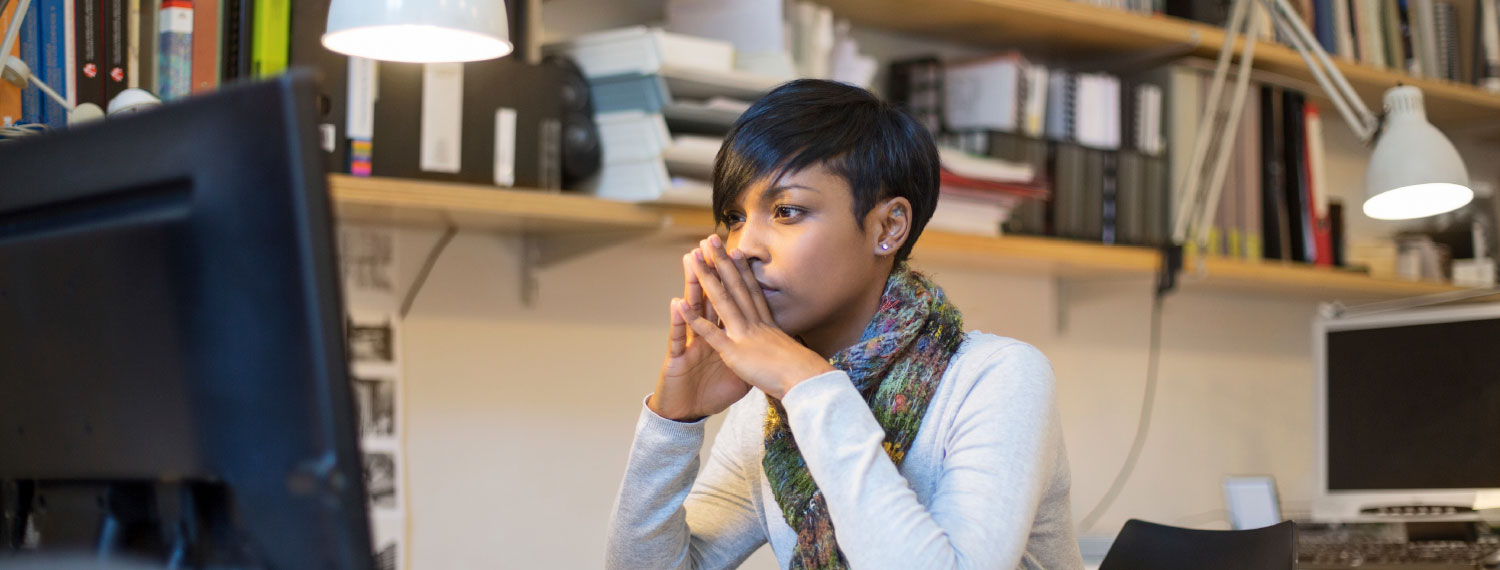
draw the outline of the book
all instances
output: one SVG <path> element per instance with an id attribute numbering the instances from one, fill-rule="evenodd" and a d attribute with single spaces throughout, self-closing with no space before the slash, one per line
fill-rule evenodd
<path id="1" fill-rule="evenodd" d="M 1286 174 L 1283 161 L 1285 136 L 1285 126 L 1283 118 L 1284 98 L 1281 89 L 1273 86 L 1261 86 L 1260 110 L 1261 158 L 1262 174 L 1261 178 L 1263 259 L 1292 260 L 1289 217 L 1286 202 Z"/>
<path id="2" fill-rule="evenodd" d="M 252 29 L 253 39 L 251 57 L 251 77 L 262 78 L 278 75 L 286 69 L 289 61 L 291 0 L 255 0 Z"/>
<path id="3" fill-rule="evenodd" d="M 159 95 L 160 90 L 157 78 L 159 74 L 159 63 L 156 56 L 160 50 L 159 25 L 161 0 L 130 0 L 139 7 L 136 17 L 133 52 L 129 57 L 134 66 L 134 72 L 132 79 L 138 87 Z"/>
<path id="4" fill-rule="evenodd" d="M 1305 138 L 1305 159 L 1304 166 L 1308 173 L 1307 177 L 1308 185 L 1306 190 L 1308 215 L 1311 226 L 1311 254 L 1309 260 L 1320 266 L 1329 266 L 1334 265 L 1328 209 L 1329 192 L 1325 168 L 1325 151 L 1321 116 L 1318 108 L 1312 101 L 1304 104 Z"/>
<path id="5" fill-rule="evenodd" d="M 886 90 L 886 95 L 889 100 L 904 110 L 925 127 L 935 136 L 943 131 L 943 74 L 941 61 L 934 57 L 920 58 L 893 62 L 888 67 Z"/>
<path id="6" fill-rule="evenodd" d="M 685 134 L 674 136 L 669 146 L 663 150 L 661 157 L 665 162 L 669 173 L 674 176 L 702 179 L 712 179 L 715 160 L 722 144 L 722 137 Z"/>
<path id="7" fill-rule="evenodd" d="M 104 0 L 103 5 L 104 32 L 103 37 L 104 49 L 103 57 L 105 62 L 104 71 L 104 100 L 106 104 L 121 92 L 128 88 L 129 83 L 127 74 L 128 38 L 127 26 L 128 16 L 125 0 Z"/>
<path id="8" fill-rule="evenodd" d="M 1262 170 L 1260 118 L 1261 108 L 1261 90 L 1253 88 L 1247 92 L 1241 119 L 1238 148 L 1234 155 L 1239 167 L 1241 190 L 1240 222 L 1243 257 L 1252 260 L 1259 260 L 1263 258 L 1261 179 Z"/>
<path id="9" fill-rule="evenodd" d="M 93 103 L 102 109 L 106 108 L 103 69 L 104 64 L 102 30 L 103 26 L 102 11 L 103 0 L 75 0 L 74 34 L 76 54 L 72 73 L 76 84 L 75 95 L 75 104 Z"/>
<path id="10" fill-rule="evenodd" d="M 32 9 L 39 11 L 41 55 L 41 67 L 33 71 L 37 78 L 65 98 L 69 90 L 70 75 L 67 59 L 70 49 L 67 17 L 71 0 L 33 0 Z M 42 101 L 44 118 L 49 127 L 55 130 L 67 128 L 68 112 L 65 107 L 51 98 L 43 96 Z"/>
<path id="11" fill-rule="evenodd" d="M 1016 50 L 997 56 L 946 65 L 944 69 L 944 110 L 947 127 L 954 130 L 995 130 L 1017 133 L 1020 129 L 1020 105 L 1022 78 L 1026 65 L 1025 59 Z"/>
<path id="12" fill-rule="evenodd" d="M 156 54 L 157 70 L 158 95 L 164 102 L 190 95 L 192 87 L 193 6 L 190 0 L 163 0 L 158 22 L 160 51 Z"/>
<path id="13" fill-rule="evenodd" d="M 1500 3 L 1495 0 L 1479 0 L 1478 23 L 1481 46 L 1477 57 L 1476 84 L 1487 91 L 1500 92 Z"/>
<path id="14" fill-rule="evenodd" d="M 1336 44 L 1337 48 L 1333 55 L 1351 60 L 1358 60 L 1354 37 L 1350 3 L 1357 0 L 1332 0 L 1332 18 L 1335 29 Z"/>
<path id="15" fill-rule="evenodd" d="M 41 67 L 40 20 L 37 9 L 28 9 L 22 20 L 20 32 L 15 42 L 21 59 L 33 73 Z M 20 91 L 21 103 L 21 122 L 29 124 L 46 123 L 44 100 L 45 96 L 39 89 L 29 87 Z"/>
<path id="16" fill-rule="evenodd" d="M 989 183 L 1025 183 L 1035 181 L 1038 174 L 1032 165 L 968 154 L 953 148 L 940 146 L 938 150 L 942 171 L 951 177 L 954 184 L 962 184 L 966 180 L 968 185 L 981 185 Z"/>
<path id="17" fill-rule="evenodd" d="M 590 78 L 627 74 L 655 74 L 666 68 L 677 68 L 723 72 L 734 71 L 735 57 L 734 45 L 728 41 L 669 32 L 657 27 L 634 26 L 582 35 L 567 41 L 546 46 L 543 51 L 550 53 L 561 52 L 571 56 L 586 76 Z"/>
<path id="18" fill-rule="evenodd" d="M 222 10 L 221 45 L 221 84 L 227 84 L 242 79 L 252 78 L 251 62 L 254 42 L 253 32 L 255 0 L 223 0 Z"/>
<path id="19" fill-rule="evenodd" d="M 1289 90 L 1282 90 L 1283 148 L 1282 158 L 1285 175 L 1284 196 L 1288 219 L 1290 260 L 1307 263 L 1314 261 L 1312 210 L 1308 189 L 1311 183 L 1307 166 L 1305 99 L 1300 93 Z"/>
<path id="20" fill-rule="evenodd" d="M 1145 233 L 1145 209 L 1143 156 L 1133 149 L 1120 152 L 1117 159 L 1115 199 L 1115 227 L 1116 243 L 1142 245 L 1147 243 Z"/>
<path id="21" fill-rule="evenodd" d="M 220 68 L 221 62 L 219 30 L 220 22 L 220 0 L 194 0 L 191 73 L 192 93 L 200 93 L 216 90 L 219 84 L 221 73 Z M 315 0 L 299 0 L 298 4 L 325 5 L 328 3 Z"/>

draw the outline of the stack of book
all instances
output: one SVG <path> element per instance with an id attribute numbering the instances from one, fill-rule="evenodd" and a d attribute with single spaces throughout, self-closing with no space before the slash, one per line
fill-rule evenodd
<path id="1" fill-rule="evenodd" d="M 1013 203 L 1004 226 L 1008 233 L 1048 235 L 1123 244 L 1162 244 L 1169 238 L 1163 95 L 1161 85 L 1102 73 L 1084 73 L 1030 61 L 1017 51 L 993 57 L 954 62 L 926 58 L 892 63 L 887 91 L 895 103 L 906 108 L 944 144 L 967 152 L 1031 166 L 1034 174 L 1029 184 L 1046 191 L 1043 195 Z"/>
<path id="2" fill-rule="evenodd" d="M 1417 76 L 1443 79 L 1477 86 L 1500 93 L 1500 3 L 1495 0 L 1293 0 L 1291 4 L 1323 49 L 1331 55 L 1377 67 L 1397 70 Z M 1221 26 L 1226 25 L 1231 3 L 1225 0 L 1078 0 L 1084 3 L 1120 8 L 1146 14 L 1163 14 Z M 1261 29 L 1265 39 L 1280 39 L 1276 27 L 1263 25 Z M 1265 15 L 1265 7 L 1256 1 L 1253 8 Z"/>
<path id="3" fill-rule="evenodd" d="M 589 83 L 603 148 L 603 166 L 597 178 L 586 184 L 583 190 L 598 197 L 626 201 L 682 203 L 703 206 L 711 204 L 709 180 L 722 137 L 751 102 L 775 86 L 777 79 L 734 70 L 735 50 L 729 42 L 668 32 L 660 29 L 640 26 L 588 34 L 544 48 L 547 52 L 564 54 L 576 60 Z"/>
<path id="4" fill-rule="evenodd" d="M 955 148 L 943 147 L 939 149 L 941 164 L 941 189 L 937 207 L 927 227 L 942 230 L 977 235 L 999 236 L 1013 209 L 1019 204 L 1029 200 L 1045 200 L 1049 193 L 1044 182 L 1037 179 L 1036 172 L 1031 165 L 971 155 Z"/>

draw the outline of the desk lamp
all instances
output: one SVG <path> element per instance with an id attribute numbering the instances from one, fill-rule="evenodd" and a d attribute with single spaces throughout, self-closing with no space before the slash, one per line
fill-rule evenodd
<path id="1" fill-rule="evenodd" d="M 386 61 L 428 63 L 476 61 L 499 58 L 511 53 L 514 48 L 510 38 L 504 0 L 333 0 L 330 6 L 327 27 L 321 42 L 327 49 L 347 55 Z"/>
<path id="2" fill-rule="evenodd" d="M 1455 210 L 1469 203 L 1473 198 L 1465 165 L 1452 143 L 1426 119 L 1421 91 L 1417 87 L 1397 85 L 1384 94 L 1384 123 L 1365 106 L 1287 0 L 1235 0 L 1210 86 L 1207 104 L 1197 134 L 1189 166 L 1174 195 L 1181 196 L 1173 234 L 1173 244 L 1182 245 L 1191 240 L 1204 246 L 1209 226 L 1208 219 L 1216 210 L 1248 86 L 1249 72 L 1261 23 L 1260 12 L 1249 10 L 1253 1 L 1263 2 L 1272 22 L 1302 58 L 1346 122 L 1362 141 L 1376 143 L 1366 172 L 1364 213 L 1371 218 L 1390 220 L 1421 218 Z M 1207 180 L 1203 180 L 1204 160 L 1210 145 L 1233 46 L 1243 27 L 1247 27 L 1227 123 Z"/>

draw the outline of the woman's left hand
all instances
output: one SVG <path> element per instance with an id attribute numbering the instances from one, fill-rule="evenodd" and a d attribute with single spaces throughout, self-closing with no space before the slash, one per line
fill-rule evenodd
<path id="1" fill-rule="evenodd" d="M 728 367 L 743 380 L 779 400 L 794 386 L 802 381 L 835 369 L 828 361 L 781 330 L 775 323 L 758 282 L 743 255 L 736 251 L 732 256 L 724 250 L 722 242 L 716 235 L 703 240 L 694 254 L 694 270 L 723 327 L 697 315 L 683 315 L 696 334 L 709 343 Z"/>

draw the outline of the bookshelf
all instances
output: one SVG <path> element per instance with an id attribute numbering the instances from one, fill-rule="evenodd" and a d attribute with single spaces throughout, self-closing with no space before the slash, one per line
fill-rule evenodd
<path id="1" fill-rule="evenodd" d="M 1149 57 L 1167 58 L 1190 55 L 1215 58 L 1226 33 L 1222 28 L 1166 16 L 1152 16 L 1064 0 L 820 0 L 838 15 L 862 25 L 921 36 L 998 47 L 1014 47 L 1041 54 L 1080 58 L 1106 66 L 1113 60 Z M 1332 59 L 1370 108 L 1379 112 L 1383 92 L 1399 82 L 1421 88 L 1424 93 L 1428 115 L 1436 125 L 1458 130 L 1485 129 L 1484 134 L 1495 135 L 1500 129 L 1500 97 L 1471 86 L 1437 79 L 1415 77 L 1393 70 L 1381 69 L 1338 58 Z M 1257 44 L 1254 68 L 1316 86 L 1301 57 L 1290 47 L 1262 41 Z M 1321 99 L 1321 92 L 1313 91 L 1308 94 Z"/>
<path id="2" fill-rule="evenodd" d="M 457 226 L 463 229 L 489 231 L 558 239 L 598 236 L 582 248 L 602 247 L 633 237 L 662 236 L 686 240 L 707 235 L 713 228 L 712 216 L 706 208 L 626 204 L 579 195 L 411 180 L 332 175 L 328 179 L 337 214 L 343 220 L 423 227 Z M 1153 248 L 1106 245 L 1053 238 L 1027 236 L 983 237 L 935 231 L 924 232 L 914 254 L 924 259 L 1022 275 L 1079 278 L 1137 277 L 1149 280 L 1157 270 L 1160 256 Z M 1460 290 L 1450 284 L 1375 278 L 1349 271 L 1277 262 L 1255 262 L 1208 258 L 1199 262 L 1189 258 L 1182 280 L 1184 289 L 1320 300 L 1369 301 Z"/>

